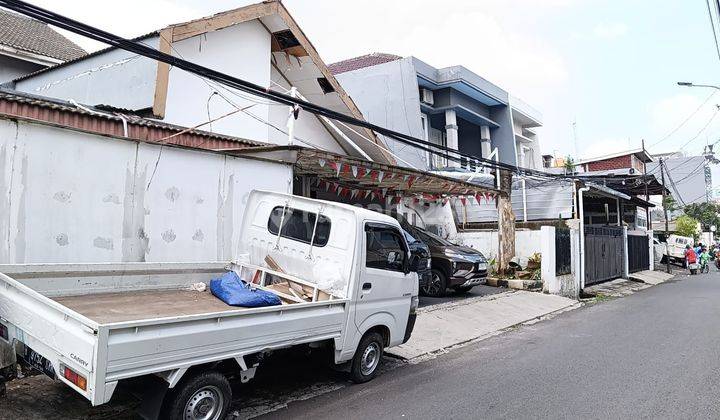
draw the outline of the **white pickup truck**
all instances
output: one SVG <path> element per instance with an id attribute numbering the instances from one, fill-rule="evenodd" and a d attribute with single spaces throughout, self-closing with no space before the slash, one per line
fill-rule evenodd
<path id="1" fill-rule="evenodd" d="M 52 264 L 0 265 L 0 378 L 14 379 L 17 364 L 43 373 L 66 384 L 96 405 L 108 403 L 119 383 L 132 380 L 143 385 L 134 388 L 142 393 L 141 415 L 175 419 L 223 419 L 232 399 L 228 376 L 237 377 L 244 383 L 252 378 L 263 355 L 275 349 L 305 344 L 325 346 L 334 352 L 334 363 L 347 369 L 353 382 L 363 382 L 374 378 L 385 348 L 407 342 L 414 325 L 418 291 L 417 275 L 411 269 L 408 245 L 396 220 L 382 214 L 347 205 L 275 193 L 254 191 L 249 198 L 241 231 L 239 259 L 232 262 L 186 263 Z M 231 307 L 195 284 L 219 277 L 231 269 L 255 287 L 275 292 L 282 300 L 283 305 L 252 308 Z"/>

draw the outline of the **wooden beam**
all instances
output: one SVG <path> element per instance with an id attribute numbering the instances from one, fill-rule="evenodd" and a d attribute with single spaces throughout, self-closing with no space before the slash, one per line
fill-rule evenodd
<path id="1" fill-rule="evenodd" d="M 208 17 L 172 26 L 174 31 L 172 40 L 175 42 L 209 32 L 222 29 L 237 24 L 271 15 L 277 13 L 279 1 L 274 0 L 271 0 L 224 12 Z"/>
<path id="2" fill-rule="evenodd" d="M 153 102 L 152 112 L 154 116 L 161 119 L 164 118 L 165 114 L 167 100 L 169 77 L 170 65 L 166 63 L 158 61 L 157 66 L 154 97 Z M 159 32 L 159 42 L 158 47 L 160 51 L 167 54 L 171 54 L 171 41 L 173 37 L 173 28 L 165 28 Z"/>

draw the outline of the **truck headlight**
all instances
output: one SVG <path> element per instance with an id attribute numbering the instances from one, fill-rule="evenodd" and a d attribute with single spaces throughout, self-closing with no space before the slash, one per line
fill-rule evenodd
<path id="1" fill-rule="evenodd" d="M 426 268 L 429 269 L 431 268 L 431 260 L 429 257 L 426 262 Z"/>
<path id="2" fill-rule="evenodd" d="M 483 271 L 487 270 L 487 263 L 479 263 L 478 266 L 478 270 Z"/>

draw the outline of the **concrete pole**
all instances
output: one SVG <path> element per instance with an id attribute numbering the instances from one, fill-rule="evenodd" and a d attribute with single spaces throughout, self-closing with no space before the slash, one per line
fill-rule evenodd
<path id="1" fill-rule="evenodd" d="M 668 214 L 666 204 L 666 197 L 665 178 L 664 159 L 660 157 L 660 162 L 659 162 L 661 174 L 662 192 L 662 203 L 664 212 L 665 224 L 666 246 L 666 272 L 669 273 L 671 272 L 670 265 L 670 261 L 668 241 L 669 233 L 669 225 Z"/>
<path id="2" fill-rule="evenodd" d="M 449 109 L 445 111 L 446 126 L 445 124 L 446 134 L 446 143 L 447 147 L 453 150 L 459 150 L 458 129 L 456 113 L 454 109 Z M 448 160 L 447 166 L 460 167 L 460 162 L 453 160 Z"/>

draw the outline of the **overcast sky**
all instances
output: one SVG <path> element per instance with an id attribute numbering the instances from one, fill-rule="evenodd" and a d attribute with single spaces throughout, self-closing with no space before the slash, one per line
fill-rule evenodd
<path id="1" fill-rule="evenodd" d="M 715 104 L 720 104 L 720 94 L 710 99 L 693 118 L 667 138 L 666 134 L 675 128 L 706 100 L 712 90 L 678 87 L 675 82 L 681 80 L 719 84 L 720 60 L 715 50 L 705 0 L 419 0 L 407 1 L 284 0 L 286 5 L 327 63 L 371 52 L 386 52 L 404 56 L 413 55 L 435 66 L 463 65 L 520 98 L 542 112 L 545 124 L 540 134 L 543 153 L 589 157 L 640 146 L 641 138 L 652 152 L 675 151 L 682 147 L 690 154 L 697 154 L 706 143 L 720 139 L 720 114 L 692 141 L 714 114 Z M 246 0 L 126 0 L 122 2 L 79 0 L 30 0 L 36 4 L 125 36 L 136 36 L 170 24 L 253 3 Z M 88 49 L 97 49 L 98 45 L 79 40 Z M 576 137 L 572 132 L 576 121 Z"/>

